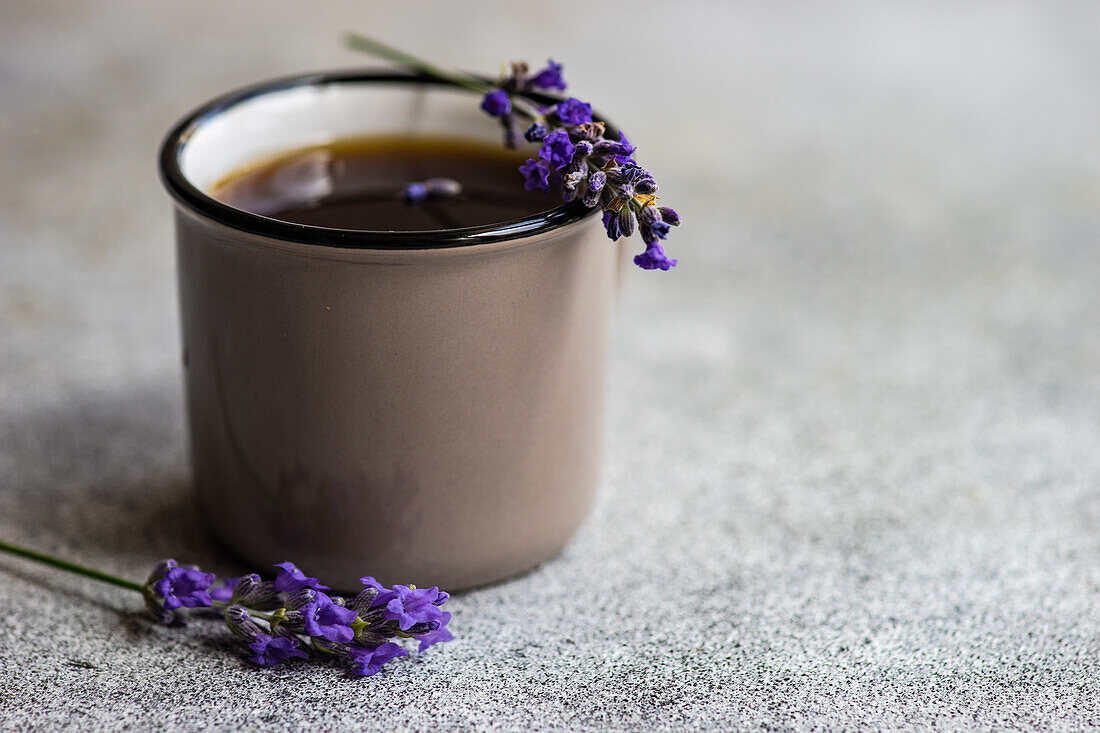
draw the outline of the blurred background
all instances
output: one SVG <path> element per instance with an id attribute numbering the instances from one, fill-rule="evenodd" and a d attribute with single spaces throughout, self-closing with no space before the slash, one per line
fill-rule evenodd
<path id="1" fill-rule="evenodd" d="M 238 2 L 5 2 L 0 18 L 0 535 L 139 578 L 160 556 L 182 553 L 222 570 L 238 569 L 204 536 L 189 502 L 169 204 L 156 178 L 153 153 L 170 124 L 196 105 L 228 89 L 286 73 L 378 64 L 340 47 L 342 32 L 360 30 L 445 65 L 492 73 L 509 59 L 563 61 L 571 91 L 623 126 L 685 222 L 668 242 L 680 265 L 670 273 L 631 271 L 619 306 L 610 367 L 607 474 L 594 514 L 560 559 L 517 581 L 456 598 L 459 643 L 375 684 L 370 700 L 340 680 L 311 681 L 313 697 L 346 701 L 322 712 L 300 691 L 283 689 L 277 722 L 305 715 L 338 726 L 352 710 L 401 709 L 395 724 L 488 725 L 683 729 L 714 724 L 779 727 L 1030 726 L 1071 730 L 1100 724 L 1100 532 L 1100 32 L 1092 3 L 354 2 Z M 89 697 L 40 701 L 42 720 L 71 725 L 75 709 L 91 723 L 148 722 L 160 703 L 186 728 L 202 717 L 199 703 L 158 699 L 157 685 L 131 676 L 164 656 L 234 681 L 232 691 L 207 691 L 207 704 L 236 704 L 232 725 L 260 725 L 265 678 L 210 654 L 197 630 L 116 651 L 103 641 L 119 627 L 117 593 L 82 584 L 71 596 L 0 559 L 12 621 L 0 627 L 1 664 L 28 681 L 8 692 L 10 721 L 47 675 L 79 677 Z M 23 651 L 42 623 L 64 625 L 73 605 L 99 598 L 69 658 L 107 660 L 96 674 L 65 666 L 65 653 Z M 124 706 L 94 702 L 121 686 L 138 690 Z M 204 683 L 180 671 L 169 679 L 176 690 L 199 690 Z"/>

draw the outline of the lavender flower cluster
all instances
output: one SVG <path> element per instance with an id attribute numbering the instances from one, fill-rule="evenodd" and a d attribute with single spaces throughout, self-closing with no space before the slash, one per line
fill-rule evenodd
<path id="1" fill-rule="evenodd" d="M 246 642 L 251 653 L 250 661 L 266 668 L 294 658 L 308 658 L 308 650 L 347 662 L 353 675 L 372 676 L 389 660 L 409 654 L 405 647 L 391 639 L 416 639 L 421 653 L 434 644 L 454 639 L 446 627 L 452 615 L 441 608 L 450 596 L 436 587 L 422 589 L 398 584 L 386 589 L 371 576 L 360 578 L 364 588 L 350 600 L 326 593 L 330 588 L 309 577 L 288 561 L 275 566 L 280 570 L 274 581 L 264 581 L 256 574 L 218 581 L 215 575 L 192 567 L 179 566 L 173 559 L 158 564 L 143 587 L 147 607 L 155 619 L 167 624 L 175 620 L 178 608 L 214 608 L 221 612 L 229 629 Z"/>
<path id="2" fill-rule="evenodd" d="M 635 264 L 642 268 L 668 270 L 678 262 L 668 257 L 662 244 L 672 227 L 680 223 L 680 216 L 671 208 L 657 205 L 658 186 L 653 176 L 634 160 L 635 147 L 622 132 L 617 140 L 607 140 L 605 123 L 593 120 L 591 106 L 574 97 L 548 107 L 531 108 L 522 96 L 536 90 L 566 90 L 566 84 L 562 76 L 562 66 L 550 59 L 546 67 L 533 74 L 525 62 L 513 63 L 509 74 L 482 98 L 481 109 L 502 122 L 507 147 L 517 147 L 520 139 L 517 114 L 532 119 L 522 138 L 540 145 L 536 157 L 528 159 L 519 169 L 525 180 L 525 188 L 549 193 L 552 177 L 560 188 L 566 201 L 580 200 L 588 207 L 600 206 L 603 210 L 603 223 L 609 238 L 614 241 L 638 231 L 646 247 L 644 252 L 634 257 Z"/>

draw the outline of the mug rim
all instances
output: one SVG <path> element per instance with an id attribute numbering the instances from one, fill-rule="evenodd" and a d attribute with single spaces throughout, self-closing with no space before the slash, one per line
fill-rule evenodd
<path id="1" fill-rule="evenodd" d="M 176 202 L 205 217 L 236 230 L 261 236 L 300 244 L 349 249 L 373 249 L 392 250 L 437 249 L 504 242 L 541 234 L 584 220 L 594 215 L 600 207 L 587 207 L 579 200 L 564 203 L 552 209 L 522 218 L 471 227 L 413 231 L 366 230 L 325 227 L 289 222 L 249 212 L 221 202 L 192 184 L 180 169 L 180 158 L 189 139 L 202 125 L 239 104 L 258 97 L 299 87 L 363 83 L 400 84 L 424 84 L 449 87 L 445 82 L 422 74 L 393 71 L 348 70 L 299 74 L 259 82 L 216 97 L 194 109 L 175 124 L 162 141 L 158 154 L 158 170 L 163 185 Z M 564 101 L 561 96 L 543 93 L 530 93 L 526 96 L 543 105 Z"/>

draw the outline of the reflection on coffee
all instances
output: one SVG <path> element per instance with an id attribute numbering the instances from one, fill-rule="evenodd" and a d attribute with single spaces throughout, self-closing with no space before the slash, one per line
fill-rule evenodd
<path id="1" fill-rule="evenodd" d="M 525 190 L 518 168 L 527 157 L 493 145 L 437 138 L 378 137 L 346 139 L 281 154 L 232 173 L 212 186 L 212 196 L 239 209 L 288 222 L 334 228 L 380 231 L 422 231 L 487 225 L 525 218 L 561 205 L 561 197 Z"/>

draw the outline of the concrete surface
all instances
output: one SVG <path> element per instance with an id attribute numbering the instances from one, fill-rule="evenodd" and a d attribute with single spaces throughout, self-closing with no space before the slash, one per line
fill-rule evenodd
<path id="1" fill-rule="evenodd" d="M 687 221 L 670 245 L 683 264 L 671 274 L 632 272 L 618 318 L 611 369 L 606 482 L 590 519 L 560 558 L 517 580 L 454 598 L 456 641 L 357 681 L 324 666 L 252 670 L 216 623 L 162 629 L 143 620 L 136 596 L 0 557 L 0 728 L 7 730 L 525 730 L 1079 730 L 1100 727 L 1100 34 L 1092 4 L 897 4 L 555 3 L 538 10 L 515 3 L 270 3 L 227 3 L 5 3 L 0 20 L 0 536 L 136 578 L 169 554 L 227 572 L 241 569 L 203 534 L 190 500 L 183 428 L 169 205 L 154 177 L 153 153 L 160 136 L 182 112 L 222 90 L 278 74 L 359 63 L 335 43 L 342 29 L 361 28 L 452 65 L 494 70 L 505 58 L 562 59 L 574 89 L 623 124 Z"/>

